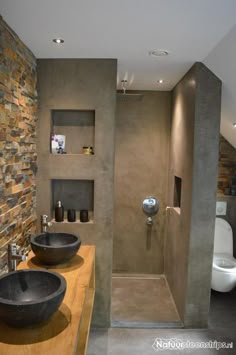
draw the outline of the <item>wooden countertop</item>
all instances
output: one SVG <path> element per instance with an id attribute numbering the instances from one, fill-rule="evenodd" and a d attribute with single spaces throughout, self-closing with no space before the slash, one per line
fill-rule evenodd
<path id="1" fill-rule="evenodd" d="M 61 355 L 81 355 L 86 354 L 86 349 L 95 290 L 94 277 L 95 246 L 81 246 L 76 256 L 66 263 L 51 267 L 46 267 L 48 270 L 55 271 L 63 275 L 67 282 L 67 290 L 63 302 L 57 312 L 46 322 L 36 326 L 25 328 L 15 328 L 8 326 L 4 323 L 0 321 L 0 354 L 3 355 Z M 34 255 L 31 251 L 27 261 L 20 263 L 18 269 L 32 269 L 43 268 L 43 266 L 38 264 Z"/>

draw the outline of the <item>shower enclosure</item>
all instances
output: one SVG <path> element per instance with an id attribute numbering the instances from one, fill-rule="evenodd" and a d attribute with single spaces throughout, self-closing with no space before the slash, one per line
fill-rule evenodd
<path id="1" fill-rule="evenodd" d="M 147 92 L 142 92 L 142 101 L 131 97 L 127 100 L 117 99 L 116 126 L 115 179 L 115 200 L 113 262 L 112 293 L 112 326 L 162 326 L 166 323 L 173 325 L 181 323 L 164 274 L 164 247 L 167 198 L 170 130 L 171 108 L 171 92 Z"/>
<path id="2" fill-rule="evenodd" d="M 195 63 L 171 92 L 142 92 L 142 100 L 129 99 L 117 101 L 116 124 L 114 236 L 113 245 L 113 274 L 112 325 L 156 327 L 207 327 L 211 285 L 211 278 L 218 169 L 218 152 L 220 119 L 221 81 L 203 63 Z M 141 209 L 141 203 L 148 196 L 159 197 L 159 212 L 152 220 L 147 218 Z"/>

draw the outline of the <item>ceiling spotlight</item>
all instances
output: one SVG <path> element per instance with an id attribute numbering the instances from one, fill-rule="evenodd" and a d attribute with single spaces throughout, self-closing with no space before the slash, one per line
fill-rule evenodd
<path id="1" fill-rule="evenodd" d="M 163 84 L 164 82 L 164 80 L 163 79 L 159 79 L 158 82 L 158 84 Z"/>
<path id="2" fill-rule="evenodd" d="M 53 39 L 53 42 L 57 44 L 61 44 L 64 43 L 64 40 L 60 38 L 57 38 Z"/>
<path id="3" fill-rule="evenodd" d="M 169 53 L 167 50 L 163 50 L 159 49 L 157 50 L 153 50 L 149 51 L 149 54 L 150 56 L 159 57 L 167 56 Z"/>
<path id="4" fill-rule="evenodd" d="M 236 129 L 236 123 L 233 123 L 233 127 L 235 127 Z"/>

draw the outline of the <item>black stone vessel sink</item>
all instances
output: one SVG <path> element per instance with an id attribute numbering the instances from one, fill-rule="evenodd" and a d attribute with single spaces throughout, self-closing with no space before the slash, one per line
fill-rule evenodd
<path id="1" fill-rule="evenodd" d="M 80 238 L 74 235 L 65 233 L 51 233 L 47 232 L 31 237 L 31 247 L 34 253 L 40 262 L 40 263 L 48 265 L 56 265 L 64 262 L 68 260 L 74 256 L 80 248 L 81 242 Z"/>
<path id="2" fill-rule="evenodd" d="M 55 272 L 50 272 L 46 270 L 20 270 L 8 273 L 0 277 L 0 318 L 10 326 L 21 327 L 31 326 L 47 320 L 56 312 L 63 300 L 66 290 L 66 281 L 63 276 Z"/>

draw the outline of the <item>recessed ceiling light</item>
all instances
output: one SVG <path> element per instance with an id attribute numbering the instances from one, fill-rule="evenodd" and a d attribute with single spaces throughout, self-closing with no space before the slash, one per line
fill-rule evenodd
<path id="1" fill-rule="evenodd" d="M 160 84 L 164 83 L 164 80 L 163 79 L 159 79 L 158 82 L 158 84 Z"/>
<path id="2" fill-rule="evenodd" d="M 159 49 L 157 50 L 153 50 L 149 51 L 149 55 L 151 56 L 158 57 L 166 56 L 170 53 L 166 50 L 163 50 Z"/>
<path id="3" fill-rule="evenodd" d="M 236 123 L 233 123 L 233 125 L 236 129 Z"/>
<path id="4" fill-rule="evenodd" d="M 54 41 L 53 42 L 57 44 L 61 44 L 65 42 L 64 41 L 62 38 L 56 38 L 52 40 Z"/>

